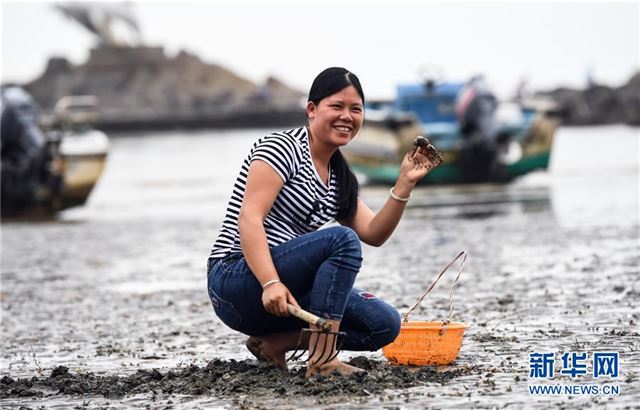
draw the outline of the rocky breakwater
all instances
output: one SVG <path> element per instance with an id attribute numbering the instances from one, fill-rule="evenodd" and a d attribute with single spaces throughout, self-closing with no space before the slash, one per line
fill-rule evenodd
<path id="1" fill-rule="evenodd" d="M 305 95 L 274 78 L 267 79 L 264 84 L 255 84 L 218 65 L 205 63 L 196 56 L 182 50 L 174 57 L 168 57 L 162 47 L 139 46 L 135 47 L 101 46 L 91 50 L 89 58 L 84 64 L 74 65 L 62 57 L 50 58 L 43 74 L 25 86 L 45 111 L 52 110 L 59 99 L 67 95 L 95 95 L 98 101 L 98 128 L 109 130 L 139 130 L 200 127 L 241 127 L 297 125 L 305 119 L 303 100 Z"/>
<path id="2" fill-rule="evenodd" d="M 636 72 L 624 86 L 615 88 L 598 84 L 594 84 L 583 90 L 564 88 L 537 93 L 538 96 L 550 98 L 558 103 L 562 114 L 564 124 L 573 125 L 589 125 L 622 123 L 636 126 L 640 126 L 640 72 Z"/>

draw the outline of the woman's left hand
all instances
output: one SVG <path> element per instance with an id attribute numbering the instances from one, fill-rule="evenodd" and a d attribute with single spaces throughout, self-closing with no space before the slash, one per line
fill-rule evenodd
<path id="1" fill-rule="evenodd" d="M 400 176 L 406 178 L 407 182 L 414 185 L 418 182 L 429 172 L 441 164 L 443 160 L 442 156 L 432 144 L 426 138 L 419 136 L 414 143 L 410 151 L 405 156 L 401 165 L 400 172 Z"/>

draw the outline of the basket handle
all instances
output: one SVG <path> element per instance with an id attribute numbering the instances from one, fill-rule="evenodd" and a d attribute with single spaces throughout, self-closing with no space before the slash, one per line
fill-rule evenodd
<path id="1" fill-rule="evenodd" d="M 431 291 L 435 286 L 439 280 L 443 275 L 459 258 L 463 257 L 460 266 L 458 273 L 453 283 L 450 291 L 449 300 L 449 312 L 445 324 L 449 323 L 452 315 L 453 309 L 453 291 L 457 284 L 464 266 L 467 256 L 466 251 L 461 251 L 436 277 L 433 281 L 430 286 L 427 290 L 419 299 L 403 316 L 403 322 L 408 322 L 408 316 L 424 299 Z"/>

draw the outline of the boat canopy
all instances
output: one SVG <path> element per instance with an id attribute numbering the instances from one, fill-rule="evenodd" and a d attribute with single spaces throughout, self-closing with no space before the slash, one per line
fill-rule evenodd
<path id="1" fill-rule="evenodd" d="M 465 82 L 457 82 L 437 83 L 427 82 L 420 84 L 402 84 L 397 87 L 397 95 L 394 108 L 399 111 L 410 111 L 416 114 L 422 123 L 446 122 L 453 123 L 457 121 L 455 114 L 455 103 L 459 92 L 465 87 Z"/>

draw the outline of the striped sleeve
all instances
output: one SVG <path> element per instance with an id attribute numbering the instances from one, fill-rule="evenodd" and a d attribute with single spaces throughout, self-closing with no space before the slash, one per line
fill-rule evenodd
<path id="1" fill-rule="evenodd" d="M 299 167 L 301 154 L 299 146 L 293 138 L 287 134 L 274 133 L 263 138 L 257 141 L 252 150 L 250 156 L 250 163 L 256 160 L 261 160 L 267 163 L 275 170 L 285 183 L 296 175 Z"/>

